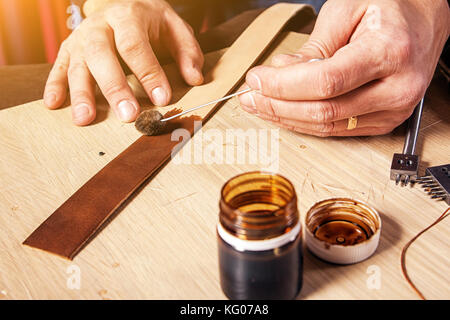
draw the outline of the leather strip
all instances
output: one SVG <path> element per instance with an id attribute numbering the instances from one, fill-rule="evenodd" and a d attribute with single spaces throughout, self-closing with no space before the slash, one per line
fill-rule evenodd
<path id="1" fill-rule="evenodd" d="M 88 181 L 67 200 L 30 235 L 22 244 L 47 251 L 72 260 L 76 255 L 113 215 L 117 208 L 122 204 L 147 180 L 151 177 L 170 159 L 172 150 L 179 142 L 171 140 L 171 129 L 164 134 L 157 136 L 142 136 L 109 163 Z M 207 84 L 192 88 L 176 105 L 188 107 L 198 104 L 203 101 L 209 101 L 228 94 L 236 87 L 247 71 L 261 56 L 289 20 L 303 8 L 313 9 L 303 5 L 282 3 L 271 7 L 257 17 L 227 51 L 212 70 L 205 77 Z M 220 103 L 210 107 L 198 110 L 194 115 L 173 121 L 170 129 L 183 128 L 194 134 L 194 119 L 202 119 L 204 123 Z"/>

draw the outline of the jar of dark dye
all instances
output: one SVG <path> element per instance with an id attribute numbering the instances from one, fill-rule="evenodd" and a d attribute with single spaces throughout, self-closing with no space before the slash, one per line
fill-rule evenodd
<path id="1" fill-rule="evenodd" d="M 297 208 L 297 198 L 293 185 L 285 178 L 277 174 L 258 172 L 250 172 L 233 177 L 223 187 L 221 192 L 219 222 L 217 226 L 220 280 L 222 289 L 226 296 L 231 299 L 293 299 L 298 295 L 302 284 L 302 262 L 301 225 Z"/>

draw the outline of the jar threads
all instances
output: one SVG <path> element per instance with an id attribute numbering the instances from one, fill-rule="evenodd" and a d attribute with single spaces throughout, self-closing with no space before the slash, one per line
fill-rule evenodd
<path id="1" fill-rule="evenodd" d="M 318 257 L 326 261 L 338 264 L 350 264 L 359 262 L 368 258 L 374 253 L 378 245 L 381 231 L 381 219 L 377 211 L 373 208 L 361 201 L 348 198 L 333 198 L 320 201 L 313 205 L 306 214 L 305 221 L 305 241 L 309 250 Z"/>

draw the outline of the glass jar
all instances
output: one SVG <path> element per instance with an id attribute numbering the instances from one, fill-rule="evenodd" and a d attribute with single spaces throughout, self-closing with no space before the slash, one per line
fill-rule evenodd
<path id="1" fill-rule="evenodd" d="M 277 174 L 258 172 L 249 172 L 231 178 L 223 187 L 221 191 L 219 222 L 217 227 L 218 239 L 220 282 L 222 289 L 226 296 L 231 299 L 293 299 L 298 295 L 302 284 L 302 268 L 301 225 L 297 208 L 297 197 L 293 185 L 285 178 Z"/>

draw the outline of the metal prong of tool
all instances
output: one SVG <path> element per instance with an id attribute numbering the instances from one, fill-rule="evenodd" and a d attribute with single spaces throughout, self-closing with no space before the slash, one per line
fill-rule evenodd
<path id="1" fill-rule="evenodd" d="M 420 183 L 424 181 L 426 182 L 421 185 L 424 191 L 428 193 L 432 199 L 444 200 L 450 206 L 450 164 L 440 166 L 430 167 L 426 169 L 425 176 L 417 178 Z"/>
<path id="2" fill-rule="evenodd" d="M 419 156 L 415 155 L 415 151 L 422 115 L 424 99 L 423 97 L 420 102 L 416 107 L 412 115 L 408 120 L 408 125 L 403 152 L 402 154 L 395 153 L 392 161 L 390 175 L 390 179 L 395 181 L 397 185 L 407 186 L 409 183 L 414 184 L 418 175 L 419 160 Z"/>
<path id="3" fill-rule="evenodd" d="M 175 118 L 191 112 L 206 106 L 229 99 L 235 96 L 248 92 L 252 90 L 253 89 L 249 88 L 234 93 L 218 99 L 211 101 L 208 102 L 204 104 L 188 109 L 182 112 L 166 118 L 161 119 L 160 121 L 163 122 L 171 120 Z"/>

